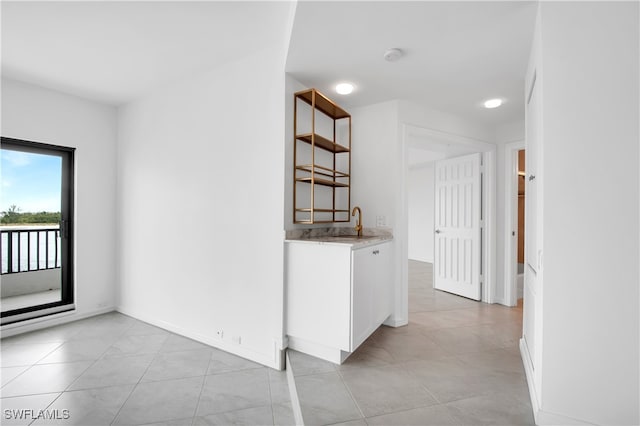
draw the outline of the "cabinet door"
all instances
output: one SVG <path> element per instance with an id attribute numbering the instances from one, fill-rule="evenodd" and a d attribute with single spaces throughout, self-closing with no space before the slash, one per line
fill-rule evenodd
<path id="1" fill-rule="evenodd" d="M 391 241 L 381 244 L 354 250 L 352 256 L 352 290 L 351 343 L 350 351 L 353 351 L 381 325 L 391 314 L 393 297 L 393 288 L 392 257 L 393 253 Z"/>
<path id="2" fill-rule="evenodd" d="M 373 301 L 376 286 L 377 254 L 373 253 L 380 250 L 377 245 L 364 248 L 352 251 L 352 286 L 351 299 L 352 303 L 351 322 L 351 338 L 350 351 L 353 351 L 372 333 L 371 326 L 373 319 Z"/>
<path id="3" fill-rule="evenodd" d="M 301 243 L 289 243 L 285 245 L 287 262 L 285 279 L 287 283 L 286 301 L 287 305 L 286 320 L 286 333 L 290 336 L 329 347 L 348 351 L 351 342 L 350 329 L 350 302 L 351 288 L 350 281 L 351 259 L 351 247 L 347 246 L 328 245 Z"/>
<path id="4" fill-rule="evenodd" d="M 375 281 L 373 298 L 372 323 L 373 331 L 389 317 L 392 312 L 393 290 L 392 257 L 393 253 L 392 248 L 392 243 L 388 242 L 380 245 L 374 246 L 375 270 Z"/>

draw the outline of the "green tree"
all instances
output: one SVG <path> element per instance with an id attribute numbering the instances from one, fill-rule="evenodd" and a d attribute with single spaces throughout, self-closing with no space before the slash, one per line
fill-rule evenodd
<path id="1" fill-rule="evenodd" d="M 61 212 L 48 212 L 44 211 L 35 213 L 31 212 L 20 212 L 21 209 L 14 205 L 12 205 L 5 211 L 0 212 L 1 216 L 0 223 L 7 225 L 10 224 L 56 224 L 60 222 L 61 218 Z"/>
<path id="2" fill-rule="evenodd" d="M 13 204 L 5 211 L 2 212 L 2 218 L 1 222 L 4 223 L 18 223 L 18 220 L 20 216 L 20 208 L 19 208 L 14 204 Z"/>

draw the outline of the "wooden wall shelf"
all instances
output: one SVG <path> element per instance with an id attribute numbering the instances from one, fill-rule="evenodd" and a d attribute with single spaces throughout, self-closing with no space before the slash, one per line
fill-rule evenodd
<path id="1" fill-rule="evenodd" d="M 314 88 L 294 93 L 294 135 L 293 222 L 299 224 L 350 222 L 351 144 L 351 115 Z M 305 126 L 300 126 L 299 119 L 299 100 L 310 107 L 310 113 Z M 347 129 L 346 142 L 337 143 L 337 123 L 346 120 Z M 301 161 L 298 147 L 299 142 L 311 147 L 311 160 Z M 318 121 L 326 122 L 327 118 L 333 123 L 332 136 L 326 134 L 331 132 L 326 130 L 322 133 L 318 128 Z M 325 151 L 324 158 L 328 155 L 330 164 L 322 165 L 318 163 L 320 155 L 317 155 L 316 150 Z M 299 195 L 299 185 L 306 185 L 310 197 Z M 305 127 L 308 132 L 298 133 L 298 127 Z M 319 191 L 330 191 L 330 193 L 324 193 L 322 197 L 317 196 Z M 324 204 L 316 206 L 320 197 Z M 326 199 L 332 200 L 328 204 Z"/>
<path id="2" fill-rule="evenodd" d="M 326 150 L 330 152 L 335 153 L 349 152 L 350 149 L 335 143 L 317 134 L 312 134 L 308 133 L 306 134 L 298 135 L 295 139 L 305 142 L 309 144 L 315 144 L 316 147 Z"/>
<path id="3" fill-rule="evenodd" d="M 332 187 L 344 187 L 348 188 L 350 184 L 346 184 L 334 181 L 315 177 L 316 178 L 296 178 L 296 181 L 301 182 L 311 183 L 315 182 L 315 184 L 320 185 Z M 320 211 L 320 209 L 316 209 L 314 210 Z"/>
<path id="4" fill-rule="evenodd" d="M 317 165 L 304 164 L 306 165 L 302 165 L 296 166 L 296 169 L 310 173 L 313 171 L 316 174 L 334 178 L 348 178 L 349 174 Z"/>
<path id="5" fill-rule="evenodd" d="M 327 97 L 319 92 L 315 89 L 309 89 L 307 90 L 296 93 L 297 98 L 304 101 L 313 107 L 314 105 L 314 94 L 315 96 L 315 108 L 319 110 L 326 115 L 335 120 L 345 118 L 350 118 L 350 114 L 336 104 Z"/>

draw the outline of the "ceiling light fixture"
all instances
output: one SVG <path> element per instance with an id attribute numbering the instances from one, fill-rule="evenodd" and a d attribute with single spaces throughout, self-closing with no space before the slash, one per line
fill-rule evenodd
<path id="1" fill-rule="evenodd" d="M 345 95 L 352 93 L 354 89 L 353 85 L 349 83 L 341 83 L 336 85 L 335 89 L 338 94 Z"/>
<path id="2" fill-rule="evenodd" d="M 386 61 L 393 62 L 397 60 L 401 57 L 403 56 L 403 52 L 401 49 L 397 48 L 391 48 L 384 52 L 384 58 Z"/>
<path id="3" fill-rule="evenodd" d="M 490 99 L 484 102 L 484 107 L 489 109 L 496 108 L 502 105 L 503 100 L 495 98 L 497 99 Z"/>

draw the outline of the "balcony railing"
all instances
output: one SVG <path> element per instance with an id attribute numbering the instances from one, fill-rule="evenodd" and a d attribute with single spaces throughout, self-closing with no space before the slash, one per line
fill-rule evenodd
<path id="1" fill-rule="evenodd" d="M 61 246 L 60 231 L 58 226 L 18 226 L 0 228 L 0 243 L 1 275 L 25 272 L 61 268 Z"/>

